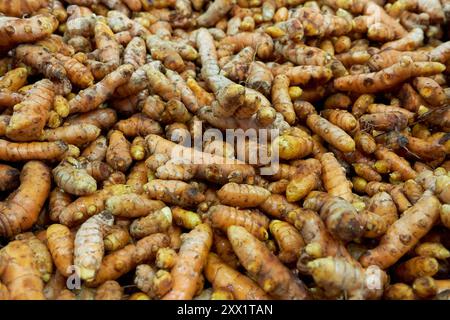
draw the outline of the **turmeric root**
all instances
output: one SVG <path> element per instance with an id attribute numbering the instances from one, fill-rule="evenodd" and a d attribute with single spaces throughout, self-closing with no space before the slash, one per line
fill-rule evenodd
<path id="1" fill-rule="evenodd" d="M 403 185 L 403 191 L 407 197 L 410 202 L 414 204 L 418 201 L 421 196 L 423 192 L 423 190 L 421 186 L 413 180 L 409 179 L 410 180 L 405 181 Z"/>
<path id="2" fill-rule="evenodd" d="M 48 50 L 53 53 L 59 53 L 65 56 L 72 56 L 75 54 L 75 50 L 71 46 L 64 42 L 64 41 L 63 37 L 55 34 L 53 34 L 43 39 L 36 42 L 36 44 L 46 48 Z"/>
<path id="3" fill-rule="evenodd" d="M 309 174 L 298 174 L 294 175 L 292 179 L 288 183 L 286 187 L 286 197 L 287 201 L 291 202 L 295 202 L 300 200 L 307 196 L 309 192 L 317 188 L 319 184 L 318 176 L 314 172 Z"/>
<path id="4" fill-rule="evenodd" d="M 385 113 L 378 112 L 380 113 L 365 114 L 359 118 L 359 124 L 363 130 L 369 130 L 373 129 L 381 131 L 401 130 L 406 128 L 408 124 L 408 119 L 406 115 L 402 113 L 398 112 L 383 112 Z"/>
<path id="5" fill-rule="evenodd" d="M 193 229 L 198 225 L 202 223 L 202 221 L 199 215 L 194 212 L 178 207 L 173 207 L 172 210 L 172 214 L 175 224 L 181 227 L 188 229 Z"/>
<path id="6" fill-rule="evenodd" d="M 398 218 L 397 209 L 393 200 L 391 196 L 386 192 L 380 192 L 373 195 L 369 201 L 367 206 L 367 210 L 381 217 L 381 219 L 385 221 L 385 225 L 389 226 L 393 224 Z"/>
<path id="7" fill-rule="evenodd" d="M 204 13 L 197 18 L 198 25 L 208 27 L 215 25 L 221 18 L 225 17 L 228 12 L 232 9 L 233 5 L 233 1 L 229 0 L 215 0 L 208 8 Z"/>
<path id="8" fill-rule="evenodd" d="M 384 293 L 384 299 L 389 300 L 415 300 L 415 297 L 413 289 L 408 285 L 404 283 L 394 283 L 396 284 L 388 285 Z"/>
<path id="9" fill-rule="evenodd" d="M 98 109 L 84 113 L 78 114 L 65 119 L 64 125 L 70 126 L 77 125 L 93 125 L 101 129 L 108 129 L 114 125 L 117 121 L 117 114 L 115 110 L 108 108 L 104 108 L 102 109 Z"/>
<path id="10" fill-rule="evenodd" d="M 70 227 L 81 223 L 85 221 L 90 217 L 103 211 L 105 207 L 105 201 L 108 197 L 121 194 L 130 193 L 131 189 L 127 186 L 122 184 L 116 184 L 109 186 L 104 186 L 104 188 L 95 192 L 91 195 L 79 197 L 62 210 L 59 216 L 60 223 Z"/>
<path id="11" fill-rule="evenodd" d="M 450 149 L 450 111 L 444 107 L 450 95 L 444 67 L 450 64 L 450 48 L 444 17 L 450 7 L 435 0 L 356 1 L 252 0 L 169 0 L 65 0 L 19 0 L 3 10 L 26 10 L 24 4 L 34 1 L 41 5 L 30 18 L 0 17 L 0 53 L 0 137 L 0 236 L 7 242 L 22 238 L 32 253 L 30 263 L 45 286 L 43 296 L 54 300 L 133 299 L 341 299 L 446 299 L 450 285 L 444 280 L 448 256 L 446 231 L 450 224 L 450 161 L 445 158 Z M 5 280 L 3 248 L 0 252 L 0 296 L 13 296 Z M 137 292 L 129 297 L 129 276 L 136 271 Z M 236 131 L 234 141 L 219 138 L 230 129 Z M 103 215 L 111 216 L 101 227 L 92 221 Z M 80 289 L 65 289 L 66 285 L 77 287 L 80 274 L 84 281 Z M 388 285 L 382 268 L 391 276 L 394 284 Z M 74 241 L 82 233 L 88 245 Z M 273 131 L 268 142 L 263 141 L 268 129 Z M 29 164 L 35 162 L 41 165 L 30 172 Z M 76 250 L 85 252 L 86 266 Z"/>
<path id="12" fill-rule="evenodd" d="M 367 181 L 381 181 L 382 179 L 381 175 L 374 169 L 369 165 L 364 163 L 356 163 L 352 165 L 356 174 L 359 176 L 363 178 Z"/>
<path id="13" fill-rule="evenodd" d="M 313 149 L 313 141 L 310 137 L 306 135 L 301 137 L 297 137 L 289 134 L 282 134 L 276 138 L 273 142 L 272 148 L 278 148 L 278 154 L 281 159 L 290 160 L 296 159 L 303 158 L 312 153 Z M 265 155 L 264 153 L 261 154 Z"/>
<path id="14" fill-rule="evenodd" d="M 187 181 L 191 179 L 195 176 L 196 170 L 194 165 L 190 164 L 177 163 L 174 161 L 169 160 L 163 165 L 157 168 L 155 175 L 157 178 L 165 180 L 178 180 Z"/>
<path id="15" fill-rule="evenodd" d="M 435 275 L 438 271 L 439 265 L 435 258 L 427 257 L 423 257 L 419 256 L 408 260 L 401 264 L 395 269 L 396 275 L 402 282 L 409 283 L 413 282 L 417 278 L 425 276 L 431 276 Z"/>
<path id="16" fill-rule="evenodd" d="M 63 191 L 62 189 L 58 188 L 54 188 L 50 194 L 49 199 L 49 216 L 51 220 L 56 222 L 59 221 L 59 216 L 63 209 L 67 206 L 72 202 L 72 198 L 71 195 Z"/>
<path id="17" fill-rule="evenodd" d="M 235 35 L 226 37 L 220 41 L 220 46 L 229 45 L 233 46 L 233 51 L 237 52 L 241 50 L 245 47 L 251 46 L 255 50 L 257 55 L 262 59 L 266 59 L 270 57 L 272 53 L 273 49 L 273 43 L 272 38 L 268 35 L 264 33 L 258 32 L 241 32 Z"/>
<path id="18" fill-rule="evenodd" d="M 322 116 L 333 124 L 339 127 L 345 131 L 347 132 L 351 132 L 357 127 L 358 123 L 354 116 L 348 112 L 344 110 L 327 109 L 329 110 L 324 110 L 321 114 Z"/>
<path id="19" fill-rule="evenodd" d="M 0 234 L 6 237 L 10 237 L 28 229 L 36 222 L 41 209 L 48 196 L 50 189 L 50 170 L 46 165 L 38 161 L 30 161 L 24 165 L 20 177 L 21 184 L 13 196 L 8 199 L 1 211 L 0 216 Z"/>
<path id="20" fill-rule="evenodd" d="M 396 17 L 400 15 L 400 13 L 406 10 L 409 11 L 416 11 L 423 12 L 429 15 L 432 22 L 438 22 L 445 18 L 444 17 L 443 10 L 442 6 L 440 2 L 435 0 L 428 1 L 412 0 L 398 0 L 393 3 L 389 8 L 388 13 L 393 16 Z"/>
<path id="21" fill-rule="evenodd" d="M 294 279 L 293 275 L 267 248 L 264 244 L 255 238 L 247 231 L 243 227 L 237 226 L 229 226 L 227 233 L 228 237 L 239 260 L 243 266 L 257 282 L 262 288 L 266 292 L 272 296 L 281 299 L 287 299 L 304 300 L 308 298 L 308 293 L 303 283 Z"/>
<path id="22" fill-rule="evenodd" d="M 177 258 L 177 254 L 174 249 L 170 248 L 162 248 L 160 249 L 159 249 L 156 255 L 155 263 L 158 268 L 165 269 L 172 269 L 172 268 L 175 264 Z"/>
<path id="23" fill-rule="evenodd" d="M 78 159 L 78 164 L 79 168 L 85 169 L 88 174 L 92 177 L 98 182 L 104 181 L 108 179 L 111 175 L 113 171 L 111 167 L 105 163 L 100 161 L 88 161 L 84 158 L 80 157 Z"/>
<path id="24" fill-rule="evenodd" d="M 261 240 L 267 240 L 268 238 L 267 226 L 262 224 L 248 211 L 235 209 L 236 208 L 220 205 L 215 205 L 210 208 L 208 212 L 208 217 L 211 221 L 212 228 L 216 228 L 226 232 L 229 227 L 233 225 L 243 226 L 245 229 L 255 237 Z"/>
<path id="25" fill-rule="evenodd" d="M 174 47 L 172 42 L 163 40 L 156 35 L 146 36 L 146 43 L 147 47 L 151 52 L 153 58 L 159 60 L 169 69 L 181 72 L 185 67 L 183 59 L 179 53 Z"/>
<path id="26" fill-rule="evenodd" d="M 447 204 L 443 204 L 440 211 L 440 217 L 442 224 L 448 228 L 450 228 L 450 206 Z"/>
<path id="27" fill-rule="evenodd" d="M 204 200 L 204 195 L 200 191 L 197 186 L 186 183 L 181 181 L 171 180 L 164 180 L 154 179 L 148 183 L 144 186 L 144 190 L 149 198 L 158 200 L 183 207 L 188 207 L 201 202 Z"/>
<path id="28" fill-rule="evenodd" d="M 65 290 L 66 284 L 66 280 L 64 276 L 57 270 L 46 284 L 44 288 L 44 295 L 47 300 L 54 300 L 60 295 L 61 291 Z"/>
<path id="29" fill-rule="evenodd" d="M 88 195 L 94 193 L 97 189 L 97 184 L 94 178 L 84 169 L 80 167 L 79 163 L 76 159 L 68 158 L 61 162 L 58 166 L 53 169 L 53 176 L 57 186 L 66 192 L 70 194 L 81 196 L 84 195 Z"/>
<path id="30" fill-rule="evenodd" d="M 34 45 L 25 44 L 17 47 L 15 53 L 15 59 L 38 70 L 40 72 L 46 77 L 50 79 L 57 80 L 67 80 L 67 74 L 62 63 L 45 48 L 40 46 Z"/>
<path id="31" fill-rule="evenodd" d="M 51 254 L 56 267 L 61 274 L 67 277 L 71 274 L 70 268 L 73 264 L 74 242 L 74 238 L 71 231 L 65 226 L 58 224 L 53 224 L 47 228 L 46 235 L 47 235 L 48 245 Z"/>
<path id="32" fill-rule="evenodd" d="M 374 73 L 344 76 L 334 80 L 334 85 L 338 90 L 355 92 L 360 93 L 374 93 L 391 89 L 405 81 L 413 77 L 422 76 L 428 76 L 442 72 L 444 68 L 442 64 L 435 62 L 415 62 L 409 57 L 402 57 L 398 63 Z"/>
<path id="33" fill-rule="evenodd" d="M 348 299 L 378 299 L 383 293 L 383 289 L 387 282 L 387 277 L 386 273 L 376 266 L 371 266 L 366 269 L 364 269 L 359 266 L 350 264 L 342 258 L 332 257 L 328 257 L 314 260 L 308 263 L 308 267 L 313 277 L 317 284 L 326 290 L 326 295 L 330 297 L 337 297 L 344 293 Z"/>
<path id="34" fill-rule="evenodd" d="M 69 144 L 80 146 L 90 142 L 96 139 L 100 134 L 101 130 L 94 125 L 88 124 L 75 124 L 52 129 L 48 129 L 43 131 L 40 137 L 41 140 L 50 141 L 63 141 Z"/>
<path id="35" fill-rule="evenodd" d="M 144 191 L 144 186 L 148 181 L 148 177 L 149 173 L 147 169 L 146 165 L 144 161 L 143 161 L 136 163 L 131 170 L 127 178 L 126 184 L 130 186 L 134 192 L 138 194 L 142 194 Z M 131 148 L 131 153 L 133 157 L 133 145 Z"/>
<path id="36" fill-rule="evenodd" d="M 85 158 L 88 161 L 103 161 L 106 155 L 107 147 L 107 139 L 103 136 L 99 136 L 97 139 L 92 142 L 85 148 L 81 154 L 81 156 Z"/>
<path id="37" fill-rule="evenodd" d="M 119 189 L 123 189 L 124 193 L 128 193 L 132 192 L 132 191 L 130 187 L 131 186 L 125 185 L 126 181 L 126 176 L 123 172 L 117 171 L 113 171 L 110 175 L 107 180 L 103 182 L 103 187 L 105 188 L 113 186 L 120 186 Z M 117 193 L 122 195 L 122 192 Z"/>
<path id="38" fill-rule="evenodd" d="M 267 188 L 267 190 L 271 192 L 273 194 L 282 194 L 286 193 L 288 184 L 289 184 L 289 180 L 285 179 L 282 179 L 277 181 L 271 182 Z"/>
<path id="39" fill-rule="evenodd" d="M 337 148 L 343 152 L 351 152 L 355 150 L 355 143 L 353 139 L 344 131 L 338 127 L 329 122 L 325 119 L 316 114 L 312 114 L 308 116 L 307 121 L 308 127 L 320 136 L 329 143 Z"/>
<path id="40" fill-rule="evenodd" d="M 385 143 L 386 146 L 393 141 L 393 145 L 388 145 L 394 150 L 402 148 L 406 148 L 409 152 L 422 160 L 427 161 L 431 161 L 439 159 L 443 159 L 445 156 L 445 150 L 443 145 L 422 139 L 410 136 L 406 136 L 401 134 L 397 132 L 390 132 L 385 138 L 390 141 Z"/>
<path id="41" fill-rule="evenodd" d="M 413 84 L 417 91 L 428 104 L 432 107 L 437 107 L 443 105 L 448 99 L 445 94 L 444 90 L 437 82 L 430 78 L 426 77 L 416 77 L 413 82 Z"/>
<path id="42" fill-rule="evenodd" d="M 95 78 L 101 79 L 120 65 L 120 49 L 119 44 L 116 40 L 112 31 L 107 24 L 103 21 L 97 20 L 94 27 L 95 42 L 98 50 L 97 55 L 99 61 L 90 61 L 90 68 Z"/>
<path id="43" fill-rule="evenodd" d="M 216 288 L 223 288 L 232 294 L 235 299 L 240 300 L 264 300 L 268 299 L 266 293 L 252 280 L 224 263 L 217 255 L 210 253 L 204 270 L 205 276 L 212 285 Z"/>
<path id="44" fill-rule="evenodd" d="M 33 257 L 34 263 L 43 281 L 46 282 L 50 280 L 51 275 L 53 271 L 53 265 L 52 258 L 48 249 L 45 243 L 40 240 L 31 232 L 26 232 L 16 236 L 14 240 L 21 240 L 25 241 L 30 248 L 33 253 Z"/>
<path id="45" fill-rule="evenodd" d="M 308 46 L 304 44 L 300 44 L 292 43 L 283 44 L 280 42 L 276 42 L 274 46 L 274 51 L 278 54 L 282 56 L 287 60 L 297 65 L 304 65 L 323 66 L 328 65 L 331 60 L 331 56 L 327 53 L 319 48 L 313 47 Z"/>
<path id="46" fill-rule="evenodd" d="M 260 92 L 266 96 L 269 96 L 271 89 L 273 80 L 273 76 L 271 71 L 266 65 L 259 61 L 254 61 L 250 63 L 248 69 L 248 73 L 246 78 L 247 86 L 251 88 Z M 292 78 L 289 78 L 290 82 L 294 84 Z"/>
<path id="47" fill-rule="evenodd" d="M 95 300 L 121 300 L 123 295 L 123 289 L 121 285 L 117 282 L 113 280 L 109 280 L 107 281 L 106 281 L 97 288 L 95 296 Z"/>
<path id="48" fill-rule="evenodd" d="M 41 133 L 47 121 L 48 113 L 53 104 L 54 94 L 54 87 L 51 81 L 45 79 L 35 83 L 25 96 L 23 102 L 14 106 L 14 112 L 7 128 L 6 129 L 6 136 L 11 139 L 17 141 L 28 141 L 37 140 Z"/>
<path id="49" fill-rule="evenodd" d="M 288 213 L 293 210 L 299 208 L 298 206 L 292 203 L 288 202 L 286 198 L 283 195 L 271 194 L 264 203 L 258 207 L 266 214 L 270 216 L 274 217 L 278 219 L 285 219 Z"/>
<path id="50" fill-rule="evenodd" d="M 134 37 L 128 44 L 124 50 L 124 54 L 123 59 L 125 64 L 130 64 L 136 69 L 145 64 L 146 58 L 146 47 L 145 40 L 139 37 Z"/>
<path id="51" fill-rule="evenodd" d="M 152 119 L 163 123 L 170 124 L 175 122 L 178 123 L 184 123 L 188 122 L 191 118 L 191 116 L 185 105 L 178 100 L 172 99 L 165 103 L 157 96 L 149 96 L 146 100 L 144 104 L 142 109 L 143 113 Z"/>
<path id="52" fill-rule="evenodd" d="M 148 265 L 139 265 L 136 271 L 135 282 L 138 287 L 147 292 L 149 296 L 157 298 L 161 298 L 170 291 L 173 285 L 173 281 L 172 276 L 168 271 L 164 270 L 159 270 L 155 273 L 152 268 Z"/>
<path id="53" fill-rule="evenodd" d="M 17 235 L 15 238 L 17 240 L 21 240 L 25 241 L 30 248 L 33 253 L 33 257 L 34 263 L 41 277 L 44 282 L 48 282 L 50 278 L 53 271 L 53 265 L 52 258 L 48 249 L 47 246 L 32 233 L 31 232 L 28 232 Z"/>
<path id="54" fill-rule="evenodd" d="M 338 256 L 343 258 L 353 264 L 356 263 L 342 243 L 342 242 L 335 240 L 328 231 L 324 223 L 320 218 L 318 214 L 311 210 L 296 209 L 290 212 L 288 216 L 288 221 L 292 223 L 300 232 L 304 240 L 306 245 L 301 251 L 297 266 L 300 272 L 304 273 L 308 273 L 307 263 L 317 258 L 328 256 Z M 305 209 L 307 206 L 305 202 Z"/>
<path id="55" fill-rule="evenodd" d="M 269 196 L 270 192 L 261 187 L 242 184 L 238 184 L 230 182 L 224 185 L 217 193 L 217 195 L 222 203 L 226 205 L 233 205 L 239 207 L 255 207 L 263 203 Z"/>
<path id="56" fill-rule="evenodd" d="M 196 80 L 191 77 L 189 77 L 186 81 L 186 85 L 190 88 L 192 92 L 195 96 L 197 100 L 199 107 L 202 107 L 206 105 L 211 105 L 214 99 L 213 98 L 212 94 L 207 91 L 202 87 L 200 86 Z"/>
<path id="57" fill-rule="evenodd" d="M 424 35 L 424 31 L 420 28 L 415 28 L 406 35 L 400 39 L 384 43 L 380 50 L 391 49 L 403 51 L 412 51 L 423 45 Z"/>
<path id="58" fill-rule="evenodd" d="M 366 132 L 360 130 L 354 135 L 355 145 L 356 143 L 356 148 L 368 154 L 371 154 L 375 152 L 376 148 L 376 142 L 372 135 L 371 135 Z"/>
<path id="59" fill-rule="evenodd" d="M 290 80 L 286 75 L 276 75 L 273 81 L 272 88 L 272 102 L 275 109 L 283 115 L 285 119 L 289 124 L 293 124 L 295 122 L 296 116 L 291 99 L 290 99 L 288 91 Z"/>
<path id="60" fill-rule="evenodd" d="M 7 287 L 2 283 L 0 283 L 0 301 L 3 300 L 9 300 L 9 292 Z"/>
<path id="61" fill-rule="evenodd" d="M 172 223 L 172 215 L 171 211 L 169 207 L 165 207 L 156 211 L 148 215 L 133 221 L 130 226 L 130 234 L 135 238 L 141 238 L 152 234 L 166 232 Z"/>
<path id="62" fill-rule="evenodd" d="M 20 184 L 20 171 L 12 167 L 5 164 L 0 164 L 0 191 L 10 191 L 8 190 L 16 189 Z"/>
<path id="63" fill-rule="evenodd" d="M 234 81 L 239 82 L 245 80 L 247 72 L 248 72 L 250 63 L 252 62 L 255 52 L 252 47 L 245 47 L 234 56 L 226 63 L 222 67 L 221 73 L 230 79 Z"/>
<path id="64" fill-rule="evenodd" d="M 320 215 L 332 235 L 341 240 L 346 241 L 357 239 L 363 234 L 363 223 L 360 216 L 352 205 L 344 200 L 337 197 L 332 197 L 324 203 L 320 211 Z"/>
<path id="65" fill-rule="evenodd" d="M 378 146 L 375 152 L 375 156 L 380 160 L 386 160 L 390 163 L 392 170 L 399 172 L 404 180 L 410 179 L 414 179 L 417 175 L 417 174 L 411 167 L 407 161 L 396 154 L 390 151 L 386 148 L 382 146 Z"/>
<path id="66" fill-rule="evenodd" d="M 311 8 L 301 8 L 293 11 L 292 18 L 299 19 L 302 23 L 304 30 L 306 36 L 318 36 L 320 37 L 337 36 L 343 35 L 349 33 L 352 29 L 352 24 L 346 19 L 342 17 L 333 15 L 324 15 L 317 11 Z"/>
<path id="67" fill-rule="evenodd" d="M 33 252 L 24 240 L 17 240 L 11 242 L 0 251 L 0 278 L 7 288 L 9 292 L 9 299 L 14 300 L 44 300 L 45 298 L 43 293 L 44 285 L 39 272 L 36 268 L 33 256 Z"/>
<path id="68" fill-rule="evenodd" d="M 164 74 L 160 73 L 161 65 L 156 62 L 151 62 L 153 63 L 146 64 L 140 67 L 131 74 L 130 80 L 117 88 L 115 95 L 119 97 L 126 97 L 131 95 L 136 94 L 141 90 L 146 88 L 147 86 L 151 86 L 157 93 L 162 95 L 165 97 L 167 96 L 162 94 L 168 91 L 167 89 L 171 88 L 170 84 Z M 174 95 L 176 92 L 171 92 L 166 94 Z"/>
<path id="69" fill-rule="evenodd" d="M 277 257 L 284 263 L 291 263 L 297 261 L 301 251 L 305 244 L 301 236 L 294 226 L 286 222 L 278 220 L 272 220 L 270 224 L 270 231 L 276 241 L 280 251 Z"/>
<path id="70" fill-rule="evenodd" d="M 432 191 L 444 204 L 448 204 L 450 201 L 450 197 L 448 189 L 449 181 L 448 177 L 444 175 L 437 175 L 429 170 L 424 170 L 416 177 L 415 181 L 419 183 L 424 189 Z"/>
<path id="71" fill-rule="evenodd" d="M 79 268 L 78 270 L 80 278 L 88 281 L 94 279 L 96 273 L 100 267 L 104 253 L 104 247 L 103 238 L 107 231 L 113 224 L 114 219 L 112 215 L 106 212 L 104 212 L 90 218 L 84 223 L 81 225 L 76 234 L 74 244 L 74 265 Z"/>
<path id="72" fill-rule="evenodd" d="M 351 183 L 346 178 L 344 170 L 336 159 L 332 153 L 325 153 L 320 159 L 322 166 L 322 180 L 326 189 L 330 195 L 340 197 L 350 202 L 352 201 L 353 195 L 351 189 Z"/>
<path id="73" fill-rule="evenodd" d="M 120 249 L 124 247 L 130 242 L 131 238 L 129 233 L 128 230 L 122 227 L 118 226 L 113 226 L 104 239 L 104 244 L 105 250 L 110 251 L 114 251 Z"/>
<path id="74" fill-rule="evenodd" d="M 130 151 L 130 144 L 124 136 L 122 132 L 117 130 L 113 130 L 110 134 L 109 139 L 109 144 L 106 153 L 106 161 L 113 169 L 118 170 L 124 172 L 129 168 L 132 162 Z"/>
<path id="75" fill-rule="evenodd" d="M 82 89 L 89 87 L 93 84 L 94 78 L 90 70 L 81 63 L 76 60 L 76 59 L 68 57 L 62 54 L 56 52 L 55 58 L 61 62 L 67 74 L 67 76 L 72 83 Z"/>
<path id="76" fill-rule="evenodd" d="M 94 279 L 86 283 L 89 287 L 95 287 L 109 280 L 116 280 L 121 276 L 135 268 L 137 265 L 155 258 L 158 249 L 169 246 L 169 238 L 166 234 L 154 234 L 141 239 L 134 244 L 130 244 L 121 249 L 115 251 L 104 257 Z"/>
<path id="77" fill-rule="evenodd" d="M 5 108 L 13 107 L 15 105 L 20 103 L 24 98 L 24 96 L 20 93 L 12 92 L 9 90 L 4 89 L 0 90 L 0 107 Z"/>
<path id="78" fill-rule="evenodd" d="M 436 282 L 432 277 L 428 276 L 426 276 L 415 279 L 412 286 L 415 294 L 417 296 L 425 299 L 430 298 L 436 296 L 437 292 L 437 287 Z"/>
<path id="79" fill-rule="evenodd" d="M 217 232 L 214 232 L 213 246 L 213 250 L 220 258 L 223 261 L 228 265 L 236 269 L 239 265 L 239 261 L 235 253 L 234 252 L 231 244 L 227 237 L 222 235 Z"/>
<path id="80" fill-rule="evenodd" d="M 209 251 L 212 244 L 213 237 L 211 228 L 205 224 L 200 224 L 186 235 L 183 240 L 176 263 L 171 272 L 173 280 L 173 287 L 163 298 L 164 300 L 183 299 L 192 299 L 196 290 L 196 283 L 206 263 Z M 187 273 L 191 276 L 186 277 Z"/>
<path id="81" fill-rule="evenodd" d="M 369 251 L 361 257 L 361 262 L 363 266 L 367 266 L 374 264 L 379 266 L 384 269 L 392 265 L 411 248 L 427 233 L 439 216 L 439 200 L 428 191 L 426 191 L 416 204 L 405 212 L 402 217 L 393 223 L 388 229 L 386 233 L 381 239 L 379 246 Z M 415 228 L 415 232 L 411 233 L 408 229 Z M 408 230 L 405 234 L 403 229 Z"/>
<path id="82" fill-rule="evenodd" d="M 434 48 L 430 51 L 402 51 L 391 49 L 387 49 L 380 52 L 372 56 L 367 63 L 372 71 L 377 71 L 388 67 L 394 64 L 399 62 L 402 56 L 407 56 L 411 57 L 415 61 L 431 61 L 443 63 L 448 59 L 449 46 L 448 41 Z"/>
<path id="83" fill-rule="evenodd" d="M 145 139 L 139 136 L 138 136 L 133 139 L 130 149 L 130 152 L 133 159 L 134 160 L 138 161 L 142 160 L 147 157 L 146 156 L 145 143 Z"/>
<path id="84" fill-rule="evenodd" d="M 7 72 L 1 79 L 0 77 L 0 89 L 6 89 L 12 91 L 16 91 L 25 85 L 27 80 L 28 72 L 26 68 L 20 67 L 18 68 L 17 68 Z"/>
<path id="85" fill-rule="evenodd" d="M 155 274 L 155 272 L 151 266 L 147 264 L 141 264 L 136 267 L 135 277 L 134 278 L 134 283 L 138 288 L 144 292 L 145 292 L 150 295 L 148 296 L 154 296 L 153 285 Z"/>
<path id="86" fill-rule="evenodd" d="M 13 3 L 9 3 L 6 1 L 0 1 L 0 12 L 8 16 L 19 17 L 30 14 L 35 13 L 39 9 L 48 5 L 48 1 L 25 0 L 23 0 Z"/>
<path id="87" fill-rule="evenodd" d="M 120 121 L 116 123 L 115 128 L 116 129 L 122 132 L 125 136 L 129 137 L 142 136 L 146 136 L 150 134 L 162 134 L 162 129 L 159 123 L 149 118 L 144 114 L 138 113 L 129 118 L 124 120 L 120 120 Z"/>
<path id="88" fill-rule="evenodd" d="M 42 14 L 40 15 L 36 15 L 32 17 L 23 19 L 7 17 L 2 17 L 0 20 L 0 49 L 9 48 L 14 45 L 19 43 L 32 42 L 39 40 L 48 36 L 54 32 L 59 24 L 57 20 L 52 14 Z"/>
<path id="89" fill-rule="evenodd" d="M 69 101 L 70 113 L 83 112 L 87 112 L 95 109 L 111 95 L 117 87 L 125 83 L 130 78 L 134 68 L 130 65 L 122 65 L 102 79 L 102 80 L 80 92 L 76 97 Z"/>
<path id="90" fill-rule="evenodd" d="M 108 198 L 105 203 L 105 208 L 109 211 L 114 215 L 122 217 L 133 218 L 145 216 L 151 213 L 164 207 L 164 202 L 157 200 L 151 200 L 147 199 L 143 196 L 132 193 L 126 194 L 113 196 Z"/>

